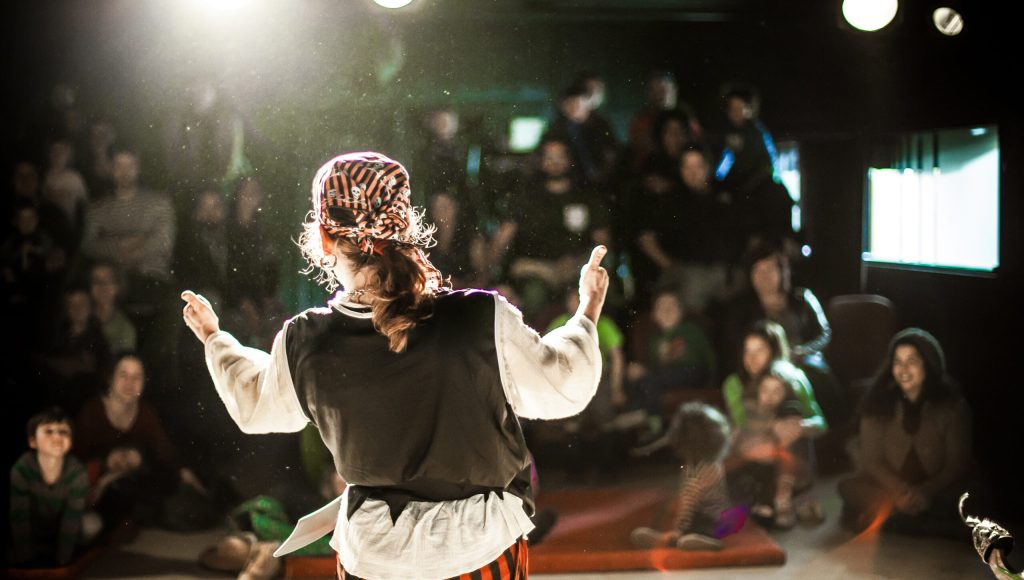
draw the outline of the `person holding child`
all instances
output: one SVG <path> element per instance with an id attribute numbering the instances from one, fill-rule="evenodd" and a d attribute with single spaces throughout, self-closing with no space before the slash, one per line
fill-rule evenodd
<path id="1" fill-rule="evenodd" d="M 723 397 L 738 439 L 730 463 L 736 471 L 732 481 L 733 495 L 749 504 L 753 514 L 782 528 L 791 527 L 797 518 L 812 522 L 821 520 L 821 510 L 815 501 L 807 500 L 794 509 L 793 493 L 809 487 L 813 476 L 813 453 L 812 440 L 825 432 L 827 425 L 810 385 L 802 371 L 788 362 L 788 343 L 782 326 L 770 321 L 758 321 L 747 333 L 743 341 L 742 368 L 728 377 L 723 385 Z"/>
<path id="2" fill-rule="evenodd" d="M 12 543 L 12 563 L 25 567 L 63 566 L 71 561 L 79 545 L 99 530 L 93 529 L 83 532 L 83 517 L 86 512 L 89 483 L 87 471 L 81 462 L 69 453 L 72 447 L 73 433 L 70 417 L 60 407 L 52 407 L 34 415 L 28 422 L 26 430 L 30 449 L 17 460 L 10 471 L 10 528 Z"/>

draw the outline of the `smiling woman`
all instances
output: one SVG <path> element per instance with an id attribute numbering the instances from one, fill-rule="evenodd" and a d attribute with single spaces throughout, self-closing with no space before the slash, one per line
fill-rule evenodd
<path id="1" fill-rule="evenodd" d="M 839 491 L 844 500 L 843 524 L 858 531 L 891 510 L 886 526 L 925 534 L 960 532 L 953 508 L 967 474 L 971 444 L 971 423 L 970 410 L 947 375 L 944 354 L 937 340 L 929 332 L 909 327 L 897 334 L 890 344 L 888 359 L 875 383 L 866 395 L 861 423 L 859 450 L 862 472 L 839 483 Z"/>

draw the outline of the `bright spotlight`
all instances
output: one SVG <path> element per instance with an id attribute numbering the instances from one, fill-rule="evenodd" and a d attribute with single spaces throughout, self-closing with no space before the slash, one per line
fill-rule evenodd
<path id="1" fill-rule="evenodd" d="M 933 21 L 937 29 L 943 34 L 949 36 L 956 36 L 962 32 L 964 23 L 963 18 L 956 10 L 948 7 L 940 7 L 933 12 Z"/>
<path id="2" fill-rule="evenodd" d="M 850 25 L 860 30 L 870 32 L 879 30 L 889 24 L 895 18 L 898 8 L 898 0 L 843 0 L 842 7 L 842 12 L 845 18 Z"/>
<path id="3" fill-rule="evenodd" d="M 413 0 L 374 0 L 375 3 L 382 7 L 390 9 L 395 9 L 402 8 L 410 4 Z"/>

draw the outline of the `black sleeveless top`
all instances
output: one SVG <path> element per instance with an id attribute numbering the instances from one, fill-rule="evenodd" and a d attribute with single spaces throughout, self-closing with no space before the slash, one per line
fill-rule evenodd
<path id="1" fill-rule="evenodd" d="M 387 339 L 373 328 L 371 319 L 354 317 L 332 308 L 312 308 L 290 320 L 286 336 L 286 351 L 291 375 L 301 406 L 317 427 L 332 455 L 338 472 L 350 485 L 349 517 L 368 496 L 387 500 L 395 520 L 408 501 L 439 501 L 463 499 L 479 493 L 509 491 L 522 498 L 529 514 L 533 509 L 529 485 L 530 460 L 520 425 L 504 394 L 495 342 L 495 299 L 493 293 L 475 290 L 442 292 L 435 301 L 432 315 L 410 331 L 407 349 L 402 353 L 389 352 Z"/>

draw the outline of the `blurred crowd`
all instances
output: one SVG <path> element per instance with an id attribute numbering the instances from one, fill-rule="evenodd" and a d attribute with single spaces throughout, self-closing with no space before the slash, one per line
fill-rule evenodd
<path id="1" fill-rule="evenodd" d="M 687 470 L 674 535 L 640 530 L 633 535 L 639 546 L 673 542 L 685 549 L 713 549 L 724 534 L 716 516 L 724 505 L 744 506 L 744 514 L 780 528 L 823 518 L 811 488 L 820 463 L 844 463 L 814 447 L 827 431 L 863 434 L 854 447 L 857 475 L 841 487 L 851 528 L 864 527 L 884 508 L 930 523 L 934 504 L 965 477 L 970 446 L 970 415 L 946 375 L 941 348 L 928 333 L 916 330 L 892 342 L 889 361 L 861 402 L 832 371 L 824 354 L 832 333 L 816 294 L 792 281 L 802 247 L 792 227 L 793 199 L 779 178 L 776 147 L 761 117 L 757 89 L 738 82 L 722 87 L 719 111 L 696 111 L 686 103 L 671 72 L 652 71 L 645 83 L 645 102 L 621 137 L 602 113 L 606 86 L 599 75 L 582 74 L 559 93 L 543 135 L 532 153 L 488 155 L 485 160 L 461 132 L 457 108 L 438 108 L 425 115 L 422 145 L 408 163 L 414 196 L 437 228 L 430 257 L 455 286 L 498 289 L 538 331 L 558 326 L 576 309 L 578 269 L 595 244 L 605 244 L 612 285 L 598 331 L 605 372 L 598 394 L 583 415 L 555 424 L 527 424 L 529 442 L 541 467 L 565 469 L 572 477 L 612 476 L 631 460 L 672 447 Z M 44 113 L 23 123 L 4 203 L 10 226 L 2 239 L 3 308 L 12 340 L 6 382 L 13 397 L 7 439 L 29 444 L 9 446 L 12 559 L 27 565 L 65 564 L 82 541 L 137 523 L 187 529 L 211 525 L 240 499 L 222 491 L 223 458 L 234 449 L 233 428 L 179 319 L 177 294 L 186 287 L 205 295 L 224 313 L 221 325 L 249 346 L 268 349 L 285 316 L 279 278 L 292 244 L 268 223 L 265 186 L 251 160 L 253 148 L 266 147 L 250 122 L 207 83 L 189 89 L 187 103 L 161 127 L 160 158 L 152 163 L 119 136 L 117 120 L 94 119 L 79 104 L 72 86 L 57 85 Z M 303 436 L 303 458 L 311 486 L 337 492 L 336 482 L 325 482 L 323 450 Z M 266 501 L 242 504 L 249 532 L 268 511 Z"/>

